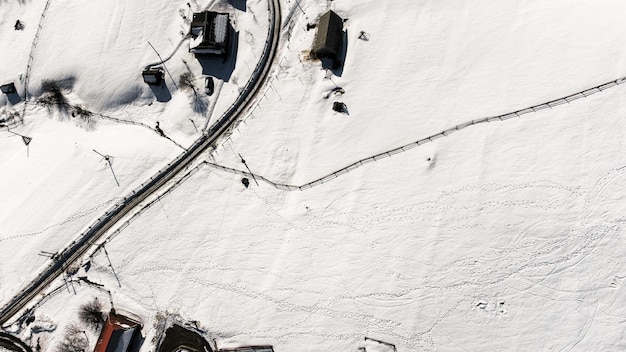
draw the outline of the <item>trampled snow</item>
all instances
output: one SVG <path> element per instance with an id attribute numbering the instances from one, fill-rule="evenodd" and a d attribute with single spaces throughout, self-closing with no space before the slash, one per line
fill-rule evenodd
<path id="1" fill-rule="evenodd" d="M 400 351 L 621 350 L 626 348 L 624 292 L 626 281 L 623 240 L 626 127 L 625 85 L 618 85 L 600 93 L 514 119 L 472 126 L 399 154 L 362 165 L 330 181 L 303 191 L 286 191 L 250 177 L 248 189 L 241 183 L 243 176 L 206 164 L 144 211 L 107 243 L 107 253 L 97 251 L 85 276 L 110 290 L 116 306 L 144 319 L 144 351 L 153 350 L 159 311 L 198 323 L 220 347 L 270 344 L 277 351 L 391 351 L 391 343 Z M 325 176 L 353 162 L 429 136 L 462 123 L 546 102 L 625 76 L 623 3 L 610 0 L 589 2 L 537 1 L 466 2 L 341 0 L 331 1 L 281 1 L 284 20 L 283 42 L 267 85 L 241 124 L 205 159 L 215 164 L 253 173 L 275 182 L 299 186 Z M 45 256 L 63 247 L 112 205 L 181 152 L 182 148 L 151 130 L 157 120 L 171 140 L 186 147 L 200 134 L 194 129 L 214 119 L 230 105 L 252 71 L 265 42 L 268 16 L 265 0 L 190 2 L 148 1 L 78 2 L 51 0 L 36 49 L 29 86 L 36 99 L 43 79 L 66 80 L 69 100 L 106 115 L 145 125 L 121 124 L 101 118 L 89 129 L 59 112 L 30 104 L 23 125 L 0 134 L 0 304 L 6 301 L 52 259 Z M 206 69 L 180 45 L 190 10 L 229 11 L 239 39 L 233 72 L 224 67 L 224 88 L 208 99 L 206 111 L 193 110 L 193 94 L 176 89 L 174 82 L 188 69 L 195 74 L 199 91 Z M 0 4 L 0 79 L 20 83 L 45 0 Z M 331 74 L 306 56 L 316 31 L 306 27 L 330 7 L 346 20 L 347 53 L 343 66 Z M 36 333 L 50 349 L 63 326 L 76 321 L 76 307 L 95 296 L 108 302 L 107 295 L 92 287 L 73 285 L 37 308 L 37 320 L 47 316 L 59 326 L 55 331 Z M 167 60 L 166 85 L 171 98 L 157 102 L 158 94 L 140 81 L 142 67 L 159 61 L 148 40 Z M 21 109 L 0 95 L 0 114 Z M 106 161 L 93 150 L 111 156 L 119 188 Z M 348 114 L 333 112 L 333 102 L 345 102 Z M 28 156 L 19 134 L 33 137 Z M 24 19 L 25 31 L 12 30 L 16 18 Z M 29 328 L 22 328 L 20 336 L 30 337 Z"/>

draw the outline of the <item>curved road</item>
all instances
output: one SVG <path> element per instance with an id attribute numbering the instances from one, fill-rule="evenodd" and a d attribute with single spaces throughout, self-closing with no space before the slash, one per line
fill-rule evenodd
<path id="1" fill-rule="evenodd" d="M 53 262 L 4 306 L 0 310 L 0 327 L 29 303 L 35 296 L 41 292 L 71 264 L 83 255 L 92 245 L 97 240 L 135 207 L 179 174 L 225 133 L 228 129 L 246 110 L 251 104 L 265 82 L 276 56 L 279 42 L 281 17 L 279 0 L 268 0 L 268 6 L 270 17 L 268 36 L 262 56 L 255 69 L 252 76 L 235 102 L 210 129 L 182 154 L 115 206 L 108 211 L 62 251 L 57 256 Z"/>
<path id="2" fill-rule="evenodd" d="M 0 346 L 10 350 L 10 351 L 23 352 L 33 352 L 31 348 L 23 342 L 23 341 L 16 337 L 6 333 L 0 332 Z"/>

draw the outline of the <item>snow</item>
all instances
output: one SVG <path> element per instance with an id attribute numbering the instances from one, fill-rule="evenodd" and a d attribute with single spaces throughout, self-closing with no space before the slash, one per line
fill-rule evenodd
<path id="1" fill-rule="evenodd" d="M 243 187 L 241 176 L 204 164 L 115 233 L 104 251 L 94 253 L 89 271 L 78 273 L 110 290 L 117 309 L 129 311 L 143 319 L 144 351 L 152 350 L 160 313 L 199 323 L 221 348 L 246 345 L 273 345 L 275 351 L 390 351 L 389 342 L 400 351 L 619 350 L 626 348 L 623 299 L 626 270 L 623 241 L 626 128 L 623 84 L 582 99 L 512 119 L 472 126 L 399 154 L 372 162 L 306 191 L 284 191 L 262 181 Z M 278 183 L 301 185 L 331 173 L 355 161 L 410 143 L 471 120 L 502 114 L 562 97 L 625 76 L 623 4 L 619 1 L 468 1 L 464 2 L 344 0 L 340 1 L 284 1 L 282 5 L 285 24 L 276 64 L 261 95 L 240 124 L 203 159 L 222 166 L 252 172 Z M 194 127 L 216 119 L 232 103 L 254 69 L 266 37 L 268 13 L 266 0 L 232 1 L 236 8 L 221 0 L 191 2 L 153 1 L 91 1 L 89 5 L 63 0 L 51 0 L 35 50 L 29 88 L 36 100 L 44 78 L 64 81 L 68 101 L 127 123 L 99 118 L 90 129 L 62 113 L 29 103 L 24 124 L 11 131 L 32 138 L 28 158 L 20 135 L 0 131 L 0 305 L 50 262 L 43 252 L 59 251 L 110 207 L 178 155 L 183 149 L 151 130 L 157 121 L 171 140 L 186 147 L 199 136 Z M 229 12 L 239 39 L 233 69 L 204 67 L 180 44 L 188 29 L 183 14 L 205 9 Z M 31 43 L 46 1 L 0 2 L 0 80 L 15 80 L 21 92 Z M 77 282 L 37 307 L 38 320 L 58 328 L 40 332 L 13 329 L 32 344 L 39 336 L 49 344 L 75 319 L 78 307 L 95 296 L 108 303 L 108 294 Z M 343 67 L 331 74 L 306 57 L 316 30 L 306 30 L 329 6 L 346 20 L 347 53 Z M 203 73 L 222 79 L 204 112 L 193 109 L 193 95 L 177 89 L 173 81 L 189 69 L 200 87 Z M 142 68 L 161 61 L 147 41 L 165 58 L 167 100 L 141 81 Z M 0 94 L 0 114 L 23 109 Z M 332 111 L 333 102 L 345 102 L 349 115 Z M 93 150 L 111 156 L 118 187 L 107 162 Z M 26 24 L 24 31 L 12 30 L 16 17 Z M 358 39 L 363 30 L 370 40 Z M 63 287 L 61 278 L 52 287 Z"/>
<path id="2" fill-rule="evenodd" d="M 215 42 L 218 43 L 224 43 L 225 41 L 228 28 L 228 15 L 224 14 L 220 14 L 215 17 L 214 22 L 215 34 L 214 32 L 215 38 Z"/>

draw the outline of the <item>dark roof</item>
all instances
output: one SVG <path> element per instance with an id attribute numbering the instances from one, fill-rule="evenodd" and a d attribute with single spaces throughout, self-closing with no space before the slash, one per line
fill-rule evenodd
<path id="1" fill-rule="evenodd" d="M 134 337 L 138 334 L 141 327 L 138 323 L 133 321 L 126 317 L 111 312 L 109 315 L 107 320 L 104 325 L 97 343 L 93 352 L 128 352 L 134 341 Z"/>
<path id="2" fill-rule="evenodd" d="M 205 11 L 198 13 L 194 13 L 191 24 L 190 33 L 193 39 L 191 44 L 190 51 L 195 52 L 204 49 L 212 49 L 217 53 L 225 54 L 229 43 L 229 14 L 210 11 Z M 196 40 L 198 36 L 202 36 L 199 44 Z"/>
<path id="3" fill-rule="evenodd" d="M 244 347 L 240 347 L 229 349 L 221 349 L 220 352 L 274 352 L 273 347 L 274 346 L 242 346 Z"/>
<path id="4" fill-rule="evenodd" d="M 163 77 L 163 71 L 159 68 L 148 68 L 143 71 L 142 74 L 144 82 L 150 84 L 158 85 L 160 84 Z"/>
<path id="5" fill-rule="evenodd" d="M 133 328 L 125 329 L 113 330 L 107 347 L 105 352 L 127 352 L 132 343 L 136 333 L 139 330 L 137 326 L 131 327 Z"/>
<path id="6" fill-rule="evenodd" d="M 318 58 L 327 57 L 337 59 L 342 47 L 343 37 L 343 19 L 333 11 L 330 10 L 321 16 L 319 22 L 315 39 L 313 45 L 313 52 Z"/>
<path id="7" fill-rule="evenodd" d="M 8 94 L 17 92 L 16 91 L 16 88 L 13 82 L 12 82 L 0 86 L 0 91 L 1 89 L 2 93 Z"/>
<path id="8" fill-rule="evenodd" d="M 179 349 L 180 346 L 185 346 L 185 349 L 192 351 L 209 352 L 213 352 L 214 350 L 202 334 L 197 330 L 191 327 L 185 327 L 175 324 L 165 331 L 165 335 L 157 349 L 156 352 L 174 352 Z"/>

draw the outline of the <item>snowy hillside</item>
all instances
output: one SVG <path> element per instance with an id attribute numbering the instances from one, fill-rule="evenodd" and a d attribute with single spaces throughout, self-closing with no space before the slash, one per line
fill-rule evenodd
<path id="1" fill-rule="evenodd" d="M 592 95 L 507 120 L 476 124 L 387 158 L 354 167 L 349 172 L 306 190 L 285 190 L 283 184 L 301 186 L 360 160 L 414 142 L 464 123 L 552 101 L 626 76 L 624 5 L 621 1 L 463 1 L 283 0 L 280 50 L 266 86 L 240 124 L 181 182 L 162 191 L 162 197 L 138 213 L 126 226 L 109 234 L 106 248 L 79 262 L 86 265 L 76 273 L 110 291 L 116 308 L 139 316 L 144 323 L 142 351 L 154 351 L 162 314 L 196 322 L 220 348 L 268 344 L 276 351 L 393 351 L 480 351 L 618 351 L 626 349 L 624 294 L 626 278 L 624 231 L 626 160 L 622 152 L 626 146 L 626 84 L 613 84 Z M 51 260 L 48 255 L 62 249 L 105 211 L 187 148 L 233 102 L 254 69 L 266 39 L 268 17 L 266 0 L 229 1 L 63 1 L 0 1 L 0 84 L 14 80 L 22 97 L 33 39 L 44 12 L 28 79 L 29 100 L 23 122 L 0 132 L 0 306 L 13 296 Z M 107 294 L 83 284 L 65 288 L 61 277 L 51 286 L 63 288 L 36 308 L 35 327 L 53 322 L 55 329 L 6 326 L 34 346 L 39 337 L 45 350 L 54 351 L 64 327 L 77 321 L 77 307 L 95 297 L 108 303 Z M 237 57 L 204 65 L 189 54 L 186 33 L 190 12 L 205 9 L 229 12 L 237 38 Z M 348 47 L 342 68 L 330 73 L 308 55 L 316 29 L 306 30 L 329 8 L 343 18 Z M 89 127 L 69 115 L 35 104 L 47 79 L 59 80 L 70 103 L 87 107 L 96 114 Z M 190 71 L 201 91 L 203 73 L 217 77 L 219 89 L 199 110 L 191 93 L 176 88 L 179 75 Z M 160 61 L 148 40 L 166 61 L 165 89 L 157 92 L 141 81 L 141 70 Z M 24 101 L 16 103 L 0 94 L 0 116 L 23 111 Z M 347 114 L 331 110 L 334 102 L 345 102 Z M 32 137 L 28 156 L 20 135 Z M 17 18 L 25 23 L 23 31 L 12 28 Z M 155 133 L 157 120 L 169 140 Z M 111 167 L 94 151 L 111 157 Z M 90 335 L 90 350 L 98 336 Z"/>

